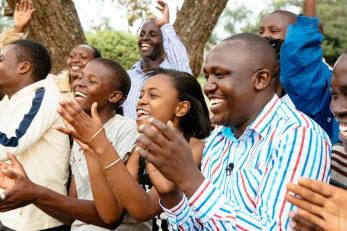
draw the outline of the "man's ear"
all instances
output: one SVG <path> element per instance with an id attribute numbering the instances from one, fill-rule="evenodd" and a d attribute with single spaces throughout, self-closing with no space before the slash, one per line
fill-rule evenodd
<path id="1" fill-rule="evenodd" d="M 255 77 L 254 86 L 257 91 L 261 91 L 265 89 L 269 84 L 271 81 L 271 74 L 269 70 L 267 69 L 263 69 L 258 71 L 254 74 Z"/>
<path id="2" fill-rule="evenodd" d="M 25 74 L 31 71 L 32 67 L 31 63 L 27 62 L 20 62 L 17 66 L 18 73 L 21 74 Z"/>
<path id="3" fill-rule="evenodd" d="M 123 98 L 123 93 L 120 91 L 113 91 L 110 96 L 108 100 L 111 104 L 112 103 L 119 105 L 122 103 L 124 96 Z"/>
<path id="4" fill-rule="evenodd" d="M 189 110 L 191 106 L 191 105 L 189 101 L 181 101 L 176 108 L 175 115 L 177 117 L 183 117 Z"/>

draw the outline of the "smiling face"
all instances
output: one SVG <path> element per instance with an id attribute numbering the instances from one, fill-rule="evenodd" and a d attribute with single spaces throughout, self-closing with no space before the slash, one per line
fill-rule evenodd
<path id="1" fill-rule="evenodd" d="M 155 60 L 160 57 L 163 56 L 164 52 L 163 43 L 163 39 L 161 31 L 159 27 L 152 21 L 147 21 L 143 26 L 140 33 L 138 41 L 138 45 L 140 53 L 140 55 L 144 58 L 148 58 L 152 60 Z"/>
<path id="2" fill-rule="evenodd" d="M 224 41 L 214 48 L 207 57 L 203 70 L 207 82 L 204 87 L 204 92 L 211 102 L 210 110 L 213 114 L 211 118 L 212 123 L 231 127 L 236 130 L 242 131 L 257 114 L 257 108 L 259 108 L 255 86 L 255 74 L 260 67 L 250 61 L 248 57 L 249 53 L 246 45 L 243 41 L 237 40 L 232 41 Z"/>
<path id="3" fill-rule="evenodd" d="M 330 90 L 332 98 L 331 101 L 331 110 L 340 124 L 340 137 L 343 142 L 347 144 L 347 54 L 344 54 L 339 58 L 334 67 L 333 74 L 331 82 Z"/>
<path id="4" fill-rule="evenodd" d="M 92 48 L 86 45 L 79 45 L 72 49 L 70 53 L 66 63 L 70 78 L 73 82 L 78 76 L 82 70 L 90 60 L 94 59 L 94 54 Z"/>
<path id="5" fill-rule="evenodd" d="M 5 47 L 2 51 L 0 55 L 0 90 L 7 94 L 12 91 L 10 89 L 14 89 L 17 84 L 18 80 L 18 78 L 16 78 L 16 72 L 18 64 L 15 47 L 14 45 L 10 45 Z"/>
<path id="6" fill-rule="evenodd" d="M 259 34 L 263 37 L 275 39 L 280 39 L 284 40 L 286 35 L 288 25 L 291 24 L 295 23 L 295 19 L 296 18 L 285 15 L 277 13 L 271 13 L 271 14 L 264 18 L 259 29 Z"/>
<path id="7" fill-rule="evenodd" d="M 98 112 L 100 113 L 104 110 L 113 111 L 114 107 L 114 104 L 110 102 L 112 96 L 115 91 L 114 81 L 112 81 L 113 76 L 108 69 L 104 68 L 104 66 L 96 61 L 90 61 L 82 71 L 79 76 L 74 82 L 72 86 L 73 91 L 75 100 L 78 102 L 82 109 L 89 113 L 92 105 L 94 102 L 98 102 Z"/>
<path id="8" fill-rule="evenodd" d="M 178 98 L 178 93 L 169 77 L 163 74 L 159 74 L 149 78 L 145 83 L 141 91 L 140 96 L 136 110 L 137 112 L 137 119 L 136 119 L 138 126 L 142 125 L 147 123 L 150 117 L 155 117 L 161 121 L 166 122 L 170 120 L 174 122 L 179 119 L 176 116 L 177 108 L 180 102 Z"/>

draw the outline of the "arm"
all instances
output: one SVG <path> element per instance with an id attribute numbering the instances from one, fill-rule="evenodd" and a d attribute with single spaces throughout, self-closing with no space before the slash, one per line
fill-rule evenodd
<path id="1" fill-rule="evenodd" d="M 189 66 L 189 61 L 186 49 L 184 45 L 176 33 L 172 25 L 169 24 L 169 9 L 167 5 L 164 1 L 159 0 L 157 2 L 159 6 L 157 8 L 162 12 L 163 16 L 160 20 L 158 17 L 155 21 L 157 25 L 161 28 L 161 30 L 163 37 L 163 42 L 164 48 L 166 55 L 166 57 L 170 65 L 169 69 L 191 73 L 190 64 Z"/>
<path id="2" fill-rule="evenodd" d="M 34 94 L 28 95 L 26 99 L 21 99 L 21 107 L 18 111 L 18 113 L 22 113 L 22 115 L 7 116 L 8 120 L 5 127 L 0 127 L 0 159 L 6 159 L 7 157 L 5 154 L 7 149 L 11 149 L 14 155 L 18 155 L 25 151 L 42 137 L 46 133 L 48 129 L 51 129 L 53 124 L 60 118 L 56 111 L 60 97 L 60 94 L 53 81 L 48 82 L 52 87 L 43 87 L 36 90 Z"/>
<path id="3" fill-rule="evenodd" d="M 286 37 L 281 49 L 280 55 L 281 71 L 280 80 L 283 87 L 286 91 L 295 105 L 297 109 L 303 112 L 313 119 L 327 132 L 334 143 L 338 139 L 337 134 L 337 124 L 330 110 L 330 103 L 331 97 L 329 92 L 329 88 L 332 74 L 332 69 L 323 61 L 323 52 L 321 46 L 323 37 L 319 31 L 318 17 L 298 16 L 296 24 L 290 25 L 289 24 Z M 313 2 L 306 0 L 305 3 L 306 8 L 305 12 L 309 15 L 313 12 L 312 6 Z"/>
<path id="4" fill-rule="evenodd" d="M 77 197 L 74 180 L 73 178 L 71 184 L 69 192 L 74 195 L 65 196 L 49 189 L 36 184 L 29 180 L 26 176 L 26 174 L 22 166 L 14 156 L 9 156 L 14 167 L 6 170 L 2 170 L 0 176 L 0 187 L 6 190 L 4 193 L 6 196 L 6 200 L 0 203 L 0 211 L 3 212 L 25 206 L 32 203 L 51 216 L 69 225 L 76 219 L 89 223 L 104 227 L 113 227 L 102 222 L 98 215 L 93 201 L 85 200 L 80 200 L 75 197 Z"/>
<path id="5" fill-rule="evenodd" d="M 254 208 L 248 209 L 236 202 L 227 198 L 224 194 L 199 172 L 194 165 L 193 161 L 188 159 L 186 146 L 169 127 L 154 121 L 153 123 L 165 136 L 155 135 L 148 127 L 141 129 L 143 133 L 160 148 L 152 144 L 146 147 L 148 151 L 141 149 L 139 154 L 155 165 L 166 177 L 175 183 L 182 191 L 186 195 L 178 205 L 170 209 L 165 210 L 173 227 L 183 230 L 202 229 L 215 230 L 221 227 L 227 230 L 242 228 L 249 230 L 276 230 L 280 228 L 286 230 L 289 222 L 288 213 L 292 208 L 285 200 L 285 183 L 296 181 L 301 176 L 309 176 L 320 180 L 327 181 L 328 177 L 330 145 L 322 135 L 315 131 L 301 127 L 281 135 L 280 139 L 260 176 L 261 182 L 253 200 Z M 208 153 L 205 154 L 202 169 L 204 165 L 213 166 L 209 161 Z M 316 167 L 317 159 L 321 161 L 319 166 L 325 166 L 321 168 Z M 206 172 L 206 176 L 212 177 Z M 164 207 L 166 203 L 163 199 Z"/>
<path id="6" fill-rule="evenodd" d="M 30 23 L 30 22 L 32 18 L 32 14 L 35 10 L 33 9 L 31 0 L 22 0 L 18 3 L 16 3 L 13 20 L 14 18 L 14 23 L 15 25 L 13 29 L 4 29 L 4 30 L 0 37 L 0 47 L 4 47 L 7 44 L 13 41 L 24 38 L 27 36 L 23 34 Z"/>

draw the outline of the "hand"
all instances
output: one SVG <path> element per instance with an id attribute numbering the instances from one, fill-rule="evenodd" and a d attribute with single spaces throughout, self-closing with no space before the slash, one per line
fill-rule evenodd
<path id="1" fill-rule="evenodd" d="M 147 162 L 146 165 L 147 172 L 149 175 L 151 181 L 154 186 L 159 194 L 168 194 L 173 192 L 176 188 L 175 184 L 170 181 L 163 176 L 151 163 Z"/>
<path id="2" fill-rule="evenodd" d="M 10 210 L 19 208 L 25 206 L 34 202 L 36 197 L 35 188 L 36 185 L 27 178 L 26 177 L 8 169 L 9 170 L 2 169 L 0 178 L 7 178 L 0 181 L 0 187 L 6 189 L 4 193 L 6 197 L 6 199 L 0 202 L 0 212 L 5 212 Z"/>
<path id="3" fill-rule="evenodd" d="M 335 231 L 344 230 L 347 226 L 347 191 L 327 184 L 319 181 L 307 179 L 300 179 L 298 185 L 292 184 L 288 184 L 287 187 L 288 191 L 293 192 L 297 196 L 290 195 L 289 192 L 286 196 L 287 201 L 298 207 L 299 209 L 296 214 L 307 221 L 319 226 L 320 227 L 325 230 L 330 230 Z"/>
<path id="4" fill-rule="evenodd" d="M 18 161 L 14 155 L 8 152 L 7 151 L 8 160 L 9 158 L 10 162 L 4 162 L 0 161 L 0 170 L 6 172 L 6 170 L 10 170 L 26 178 L 28 178 L 24 169 L 20 162 Z M 0 188 L 6 189 L 5 190 L 14 186 L 15 182 L 13 179 L 7 177 L 4 174 L 0 173 Z"/>
<path id="5" fill-rule="evenodd" d="M 67 99 L 69 100 L 64 100 L 60 103 L 60 107 L 58 109 L 58 113 L 62 116 L 66 123 L 66 127 L 59 127 L 56 129 L 73 137 L 83 143 L 88 144 L 93 136 L 99 131 L 102 126 L 102 124 L 98 115 L 97 108 L 97 103 L 93 103 L 91 108 L 91 112 L 92 118 L 86 113 L 83 110 L 75 100 Z M 100 131 L 103 132 L 105 131 Z"/>
<path id="6" fill-rule="evenodd" d="M 157 26 L 160 27 L 168 23 L 169 23 L 169 9 L 167 4 L 162 0 L 157 0 L 157 4 L 156 8 L 162 13 L 162 17 L 160 18 L 156 17 L 154 20 Z"/>
<path id="7" fill-rule="evenodd" d="M 303 7 L 303 14 L 304 16 L 308 16 L 311 17 L 316 16 L 316 0 L 304 0 Z"/>
<path id="8" fill-rule="evenodd" d="M 174 126 L 170 120 L 167 125 L 158 120 L 153 118 L 152 118 L 149 119 L 150 125 L 145 125 L 140 127 L 139 130 L 142 135 L 138 138 L 138 142 L 144 147 L 138 146 L 136 150 L 138 154 L 154 165 L 161 173 L 165 177 L 176 185 L 189 197 L 194 193 L 201 184 L 204 179 L 196 165 L 193 159 L 191 148 L 182 135 Z"/>
<path id="9" fill-rule="evenodd" d="M 20 0 L 22 1 L 16 3 L 14 14 L 14 18 L 13 16 L 15 27 L 15 31 L 16 33 L 20 33 L 24 32 L 27 27 L 30 23 L 32 19 L 32 15 L 35 10 L 36 9 L 33 9 L 31 0 Z"/>

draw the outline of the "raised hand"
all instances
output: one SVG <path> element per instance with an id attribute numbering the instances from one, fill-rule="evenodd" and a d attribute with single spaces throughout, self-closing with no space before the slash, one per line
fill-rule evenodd
<path id="1" fill-rule="evenodd" d="M 300 209 L 294 214 L 301 217 L 307 221 L 319 226 L 324 230 L 339 231 L 345 230 L 347 226 L 347 191 L 337 187 L 318 181 L 304 178 L 306 179 L 300 179 L 298 185 L 294 184 L 288 184 L 287 187 L 288 191 L 292 192 L 296 195 L 294 196 L 288 193 L 286 196 L 287 201 L 288 201 Z"/>
<path id="2" fill-rule="evenodd" d="M 91 108 L 91 113 L 92 117 L 89 116 L 79 105 L 76 101 L 72 99 L 64 100 L 60 103 L 60 105 L 58 109 L 58 113 L 62 116 L 66 124 L 66 128 L 62 127 L 56 128 L 62 132 L 70 135 L 83 143 L 88 144 L 91 140 L 96 135 L 98 131 L 102 132 L 102 124 L 98 115 L 97 108 L 97 103 L 94 103 Z"/>
<path id="3" fill-rule="evenodd" d="M 13 16 L 15 27 L 15 31 L 16 33 L 20 33 L 24 32 L 27 27 L 30 23 L 32 19 L 32 15 L 35 10 L 33 8 L 31 0 L 20 0 L 22 1 L 16 3 L 14 14 L 14 18 Z"/>
<path id="4" fill-rule="evenodd" d="M 166 194 L 174 192 L 176 189 L 176 188 L 175 184 L 164 177 L 151 163 L 147 162 L 146 164 L 146 168 L 147 172 L 148 173 L 152 183 L 156 189 L 159 194 Z"/>
<path id="5" fill-rule="evenodd" d="M 157 26 L 161 27 L 161 26 L 166 24 L 169 23 L 169 9 L 167 3 L 162 0 L 157 0 L 157 4 L 156 8 L 162 13 L 162 17 L 160 18 L 156 17 L 155 20 L 154 20 Z"/>
<path id="6" fill-rule="evenodd" d="M 10 188 L 14 186 L 15 182 L 16 181 L 11 178 L 7 177 L 6 173 L 9 171 L 12 171 L 26 178 L 27 178 L 26 172 L 21 164 L 16 158 L 14 155 L 8 152 L 7 155 L 10 162 L 0 162 L 0 171 L 1 169 L 0 178 L 0 188 L 5 189 L 5 190 Z"/>

